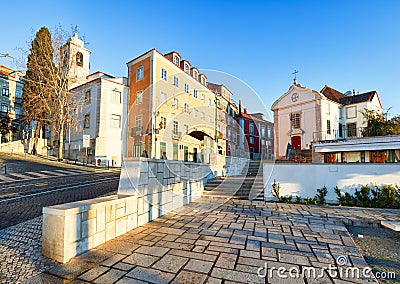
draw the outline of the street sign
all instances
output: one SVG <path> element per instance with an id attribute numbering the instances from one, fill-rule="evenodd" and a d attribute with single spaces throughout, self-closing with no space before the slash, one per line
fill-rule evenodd
<path id="1" fill-rule="evenodd" d="M 83 147 L 85 148 L 89 148 L 90 146 L 90 135 L 83 135 Z"/>

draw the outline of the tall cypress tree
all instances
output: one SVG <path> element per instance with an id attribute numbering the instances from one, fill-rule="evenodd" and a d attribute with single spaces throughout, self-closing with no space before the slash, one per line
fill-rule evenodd
<path id="1" fill-rule="evenodd" d="M 42 27 L 37 33 L 31 44 L 30 53 L 28 56 L 26 76 L 24 77 L 25 83 L 23 90 L 23 103 L 25 110 L 25 115 L 26 123 L 36 122 L 36 129 L 33 149 L 33 153 L 36 154 L 37 144 L 41 128 L 45 125 L 51 113 L 51 104 L 54 98 L 54 91 L 51 85 L 52 76 L 55 66 L 53 62 L 54 50 L 52 43 L 51 35 L 49 31 L 46 27 Z"/>

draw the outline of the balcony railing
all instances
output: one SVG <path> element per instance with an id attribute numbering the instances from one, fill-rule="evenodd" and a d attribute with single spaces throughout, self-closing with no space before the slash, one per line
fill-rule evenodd
<path id="1" fill-rule="evenodd" d="M 390 133 L 382 133 L 382 130 L 369 127 L 364 127 L 352 128 L 354 127 L 348 128 L 344 127 L 340 130 L 333 130 L 328 133 L 327 131 L 313 132 L 313 142 L 333 141 L 340 140 L 355 138 L 373 137 L 390 135 Z"/>

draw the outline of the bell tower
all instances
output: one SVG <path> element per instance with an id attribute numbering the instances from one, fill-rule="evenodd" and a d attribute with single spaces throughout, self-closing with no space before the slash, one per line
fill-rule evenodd
<path id="1" fill-rule="evenodd" d="M 69 69 L 68 79 L 69 81 L 68 85 L 69 89 L 73 88 L 86 82 L 90 71 L 90 57 L 91 51 L 84 47 L 84 41 L 80 39 L 76 33 L 67 41 L 65 47 L 65 51 Z"/>

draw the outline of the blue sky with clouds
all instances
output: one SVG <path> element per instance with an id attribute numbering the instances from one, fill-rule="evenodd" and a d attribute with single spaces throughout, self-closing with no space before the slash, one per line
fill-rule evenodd
<path id="1" fill-rule="evenodd" d="M 399 88 L 400 52 L 400 1 L 218 1 L 23 1 L 6 1 L 1 5 L 3 26 L 0 53 L 17 54 L 16 47 L 26 47 L 32 36 L 41 26 L 53 27 L 60 24 L 67 30 L 72 26 L 78 26 L 80 36 L 84 36 L 92 53 L 91 60 L 91 71 L 101 70 L 116 76 L 127 76 L 126 62 L 154 47 L 161 52 L 177 51 L 199 69 L 210 69 L 226 72 L 244 81 L 258 94 L 269 109 L 275 99 L 287 91 L 292 81 L 294 69 L 298 70 L 298 81 L 303 85 L 319 91 L 326 84 L 343 92 L 354 89 L 360 92 L 377 90 L 386 109 L 392 107 L 389 115 L 400 114 Z M 252 111 L 260 111 L 260 105 L 253 104 L 246 106 Z M 8 59 L 0 58 L 0 64 L 9 65 Z"/>

